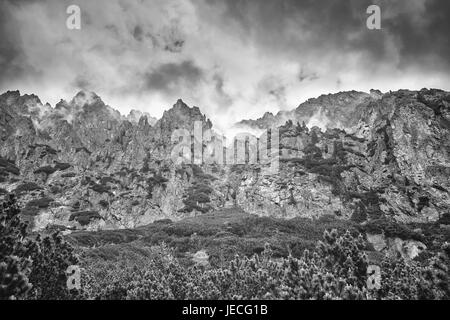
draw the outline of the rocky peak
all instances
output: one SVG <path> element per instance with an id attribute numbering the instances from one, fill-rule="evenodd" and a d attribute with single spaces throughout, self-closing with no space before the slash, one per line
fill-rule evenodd
<path id="1" fill-rule="evenodd" d="M 15 101 L 21 96 L 19 90 L 14 90 L 16 91 L 8 91 L 0 95 L 0 100 L 2 103 L 3 104 L 11 105 Z"/>
<path id="2" fill-rule="evenodd" d="M 16 91 L 8 91 L 0 96 L 0 104 L 4 106 L 13 106 L 18 112 L 25 113 L 29 112 L 28 108 L 38 105 L 42 105 L 42 103 L 38 96 L 31 94 L 27 94 L 21 95 L 17 89 Z"/>
<path id="3" fill-rule="evenodd" d="M 166 144 L 170 142 L 171 136 L 175 130 L 184 128 L 192 132 L 196 121 L 201 121 L 203 124 L 203 129 L 208 129 L 212 128 L 212 124 L 210 120 L 202 113 L 198 107 L 190 107 L 186 104 L 180 99 L 178 99 L 171 109 L 164 111 L 162 118 L 157 121 L 155 125 L 157 137 L 161 139 Z"/>
<path id="4" fill-rule="evenodd" d="M 148 113 L 146 112 L 142 112 L 138 110 L 132 109 L 126 118 L 126 120 L 127 120 L 133 123 L 139 123 L 142 121 L 144 121 L 143 118 L 146 118 L 147 123 L 151 125 L 152 126 L 156 123 L 157 119 L 153 117 Z"/>
<path id="5" fill-rule="evenodd" d="M 66 100 L 63 99 L 59 99 L 61 100 L 55 105 L 55 109 L 58 110 L 68 110 L 70 109 L 70 105 L 68 104 Z"/>
<path id="6" fill-rule="evenodd" d="M 189 108 L 183 101 L 182 99 L 178 99 L 174 105 L 173 104 L 173 108 L 178 109 L 184 109 Z"/>
<path id="7" fill-rule="evenodd" d="M 54 111 L 47 102 L 44 106 L 39 98 L 39 97 L 33 94 L 27 94 L 21 95 L 19 91 L 8 91 L 0 96 L 0 117 L 7 117 L 15 120 L 9 123 L 12 124 L 21 117 L 22 120 L 18 126 L 24 129 L 23 125 L 29 128 L 33 126 L 39 129 L 41 121 L 47 118 Z M 14 130 L 15 125 L 11 125 L 10 129 Z M 32 126 L 28 125 L 33 122 Z"/>
<path id="8" fill-rule="evenodd" d="M 204 116 L 201 112 L 199 108 L 195 106 L 191 107 L 188 106 L 182 99 L 178 99 L 171 109 L 165 111 L 162 118 L 172 117 L 176 116 L 180 117 L 201 118 L 205 117 Z"/>
<path id="9" fill-rule="evenodd" d="M 337 107 L 353 101 L 358 101 L 369 96 L 370 95 L 364 92 L 354 91 L 345 91 L 332 94 L 325 94 L 318 97 L 309 99 L 305 102 L 299 105 L 298 109 L 306 105 L 323 105 L 329 107 Z"/>
<path id="10" fill-rule="evenodd" d="M 349 129 L 357 124 L 359 119 L 355 114 L 358 110 L 369 103 L 377 100 L 382 97 L 382 93 L 377 90 L 371 90 L 371 94 L 355 91 L 349 91 L 332 94 L 322 95 L 316 98 L 312 98 L 300 104 L 296 109 L 289 111 L 281 111 L 274 115 L 268 111 L 262 117 L 256 120 L 244 120 L 236 124 L 236 126 L 248 126 L 252 128 L 264 129 L 269 127 L 282 125 L 288 120 L 301 123 L 305 122 L 309 127 L 318 126 L 323 129 L 330 128 L 344 128 Z"/>
<path id="11" fill-rule="evenodd" d="M 254 129 L 266 129 L 275 125 L 281 125 L 291 118 L 285 116 L 286 112 L 279 111 L 275 116 L 273 113 L 269 112 L 265 112 L 264 115 L 256 120 L 249 119 L 245 120 L 243 120 L 235 124 L 235 127 L 239 128 L 248 127 Z"/>
<path id="12" fill-rule="evenodd" d="M 162 126 L 169 125 L 175 129 L 176 127 L 181 128 L 181 127 L 190 128 L 195 121 L 201 121 L 211 123 L 209 119 L 206 119 L 206 115 L 202 114 L 199 108 L 195 106 L 191 108 L 180 99 L 178 99 L 171 109 L 164 111 L 162 118 L 156 123 Z"/>
<path id="13" fill-rule="evenodd" d="M 71 101 L 70 104 L 75 107 L 80 108 L 84 107 L 86 105 L 96 105 L 94 104 L 100 105 L 104 105 L 103 101 L 101 99 L 98 95 L 93 92 L 87 91 L 79 91 L 74 97 Z"/>
<path id="14" fill-rule="evenodd" d="M 81 121 L 86 121 L 90 122 L 94 121 L 98 121 L 102 123 L 112 122 L 116 122 L 118 123 L 122 121 L 122 117 L 120 112 L 105 104 L 99 96 L 93 92 L 85 91 L 80 91 L 71 101 L 69 104 L 71 105 L 73 111 Z"/>
<path id="15" fill-rule="evenodd" d="M 371 88 L 370 93 L 372 96 L 373 97 L 377 99 L 380 99 L 383 95 L 383 94 L 380 90 L 372 89 Z"/>

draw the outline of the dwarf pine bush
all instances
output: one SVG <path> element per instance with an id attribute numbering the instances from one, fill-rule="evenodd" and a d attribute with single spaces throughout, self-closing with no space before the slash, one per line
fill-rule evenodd
<path id="1" fill-rule="evenodd" d="M 303 255 L 277 258 L 268 243 L 261 253 L 248 257 L 239 255 L 215 268 L 197 265 L 186 269 L 175 257 L 173 249 L 163 244 L 151 248 L 136 244 L 130 244 L 109 254 L 106 248 L 91 251 L 82 258 L 82 288 L 80 292 L 69 292 L 66 287 L 66 268 L 78 262 L 74 249 L 57 234 L 50 237 L 32 239 L 27 233 L 26 226 L 19 218 L 19 211 L 13 197 L 1 207 L 0 223 L 0 299 L 7 299 L 176 299 L 378 299 L 449 299 L 450 245 L 444 244 L 441 251 L 424 262 L 387 258 L 381 263 L 381 288 L 370 290 L 367 286 L 367 270 L 369 263 L 366 253 L 367 245 L 363 237 L 350 232 L 325 231 L 322 238 L 313 250 L 304 250 Z"/>
<path id="2" fill-rule="evenodd" d="M 323 240 L 319 242 L 313 251 L 305 250 L 302 257 L 273 258 L 271 249 L 267 244 L 262 254 L 245 257 L 238 256 L 219 268 L 207 268 L 200 266 L 185 268 L 173 256 L 172 249 L 163 244 L 159 247 L 152 247 L 145 256 L 133 259 L 123 257 L 116 261 L 98 261 L 86 264 L 86 279 L 90 278 L 89 290 L 85 290 L 85 297 L 92 299 L 448 299 L 448 255 L 444 252 L 432 259 L 428 265 L 423 266 L 413 261 L 393 260 L 386 259 L 381 267 L 382 273 L 382 285 L 379 290 L 366 288 L 368 260 L 364 250 L 367 245 L 361 235 L 355 236 L 348 232 L 340 235 L 335 229 L 324 233 Z M 123 261 L 133 261 L 125 266 Z"/>
<path id="3" fill-rule="evenodd" d="M 35 238 L 36 249 L 32 251 L 31 258 L 32 262 L 31 271 L 29 275 L 29 279 L 33 286 L 29 294 L 29 298 L 49 300 L 70 299 L 74 297 L 76 293 L 71 293 L 67 288 L 67 278 L 66 271 L 69 266 L 78 264 L 78 259 L 71 245 L 64 241 L 60 234 L 54 233 L 52 236 L 43 238 L 39 237 Z"/>
<path id="4" fill-rule="evenodd" d="M 26 224 L 19 219 L 19 210 L 15 203 L 14 196 L 11 196 L 7 202 L 3 203 L 0 207 L 0 299 L 19 299 L 24 297 L 31 288 L 27 275 L 29 274 L 31 261 L 29 257 L 30 253 L 30 248 L 29 243 L 26 239 Z"/>
<path id="5" fill-rule="evenodd" d="M 39 237 L 33 238 L 27 233 L 27 224 L 22 221 L 19 215 L 20 211 L 16 204 L 15 197 L 10 195 L 9 200 L 1 205 L 0 218 L 0 299 L 66 299 L 74 297 L 67 289 L 65 272 L 69 265 L 76 264 L 78 260 L 71 246 L 58 234 L 43 238 Z"/>

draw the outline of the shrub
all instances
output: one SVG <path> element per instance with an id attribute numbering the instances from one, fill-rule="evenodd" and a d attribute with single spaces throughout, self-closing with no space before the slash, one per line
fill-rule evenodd
<path id="1" fill-rule="evenodd" d="M 15 175 L 20 175 L 20 171 L 13 161 L 8 160 L 1 157 L 0 158 L 0 173 L 7 172 L 11 173 Z"/>
<path id="2" fill-rule="evenodd" d="M 438 223 L 446 225 L 450 225 L 450 212 L 447 212 L 445 213 L 439 218 Z M 1 190 L 0 193 L 1 195 Z"/>
<path id="3" fill-rule="evenodd" d="M 0 264 L 0 300 L 9 299 L 15 299 L 20 298 L 26 294 L 30 290 L 31 286 L 25 274 L 24 269 L 23 263 L 18 257 L 14 256 L 8 256 L 6 257 L 1 257 Z"/>
<path id="4" fill-rule="evenodd" d="M 169 180 L 165 178 L 160 174 L 155 174 L 155 175 L 151 177 L 147 180 L 148 188 L 147 186 L 148 195 L 151 197 L 153 193 L 154 188 L 157 186 L 161 186 L 164 188 L 165 188 L 168 181 Z"/>
<path id="5" fill-rule="evenodd" d="M 415 299 L 423 300 L 427 299 L 444 299 L 448 300 L 450 297 L 450 277 L 449 279 L 450 264 L 448 244 L 444 244 L 440 252 L 429 260 L 427 264 L 423 266 L 413 262 L 409 263 L 401 259 L 391 259 L 385 258 L 382 263 L 381 269 L 382 285 L 380 289 L 375 295 L 376 298 L 393 299 L 406 299 L 410 300 Z"/>
<path id="6" fill-rule="evenodd" d="M 65 173 L 60 176 L 63 178 L 69 178 L 74 177 L 77 175 L 73 172 L 68 172 L 70 173 Z"/>
<path id="7" fill-rule="evenodd" d="M 366 260 L 365 255 L 361 250 L 364 246 L 361 237 L 355 238 L 348 234 L 341 236 L 335 231 L 324 234 L 324 241 L 319 244 L 313 255 L 306 251 L 301 259 L 290 257 L 276 260 L 272 258 L 273 251 L 269 246 L 261 247 L 262 252 L 250 258 L 237 256 L 224 266 L 214 269 L 205 269 L 195 266 L 184 269 L 173 256 L 173 251 L 164 245 L 151 249 L 147 255 L 134 260 L 131 264 L 129 259 L 120 261 L 128 261 L 127 265 L 121 265 L 116 261 L 102 262 L 94 268 L 92 263 L 86 266 L 90 272 L 89 297 L 96 299 L 334 299 L 346 298 L 350 299 L 365 298 L 369 295 L 365 285 Z"/>
<path id="8" fill-rule="evenodd" d="M 358 199 L 360 201 L 356 202 L 356 207 L 353 213 L 352 218 L 357 219 L 353 221 L 362 222 L 368 219 L 379 219 L 384 215 L 380 208 L 380 204 L 385 200 L 381 199 L 377 193 L 377 192 L 371 190 L 371 191 L 360 193 L 353 192 L 349 192 L 345 195 L 347 200 Z"/>
<path id="9" fill-rule="evenodd" d="M 35 183 L 33 182 L 26 182 L 26 183 L 19 185 L 15 190 L 14 188 L 13 193 L 19 194 L 19 193 L 31 191 L 39 190 L 43 189 Z"/>
<path id="10" fill-rule="evenodd" d="M 67 163 L 63 163 L 57 162 L 56 163 L 54 167 L 56 170 L 63 171 L 71 167 L 71 165 Z"/>
<path id="11" fill-rule="evenodd" d="M 34 171 L 35 174 L 44 173 L 47 175 L 50 175 L 57 171 L 58 170 L 50 166 L 44 166 L 39 168 Z"/>
<path id="12" fill-rule="evenodd" d="M 13 165 L 11 165 L 7 167 L 6 166 L 5 171 L 11 173 L 15 175 L 20 175 L 20 171 L 19 168 Z"/>
<path id="13" fill-rule="evenodd" d="M 45 208 L 49 207 L 49 204 L 54 201 L 54 199 L 47 197 L 43 197 L 43 198 L 32 200 L 31 201 L 27 203 L 27 207 L 32 207 Z"/>
<path id="14" fill-rule="evenodd" d="M 57 234 L 43 238 L 32 238 L 27 232 L 27 224 L 21 221 L 19 215 L 20 211 L 16 204 L 14 196 L 10 196 L 9 201 L 2 204 L 0 215 L 0 299 L 66 299 L 75 297 L 76 293 L 71 293 L 67 291 L 65 271 L 69 265 L 75 264 L 79 261 L 73 252 L 73 248 Z"/>
<path id="15" fill-rule="evenodd" d="M 104 208 L 108 208 L 109 206 L 109 205 L 108 201 L 104 200 L 100 200 L 99 203 L 100 206 Z"/>
<path id="16" fill-rule="evenodd" d="M 75 149 L 76 154 L 77 153 L 83 151 L 88 154 L 90 155 L 93 153 L 87 149 L 87 148 L 83 146 L 84 147 L 79 147 Z"/>
<path id="17" fill-rule="evenodd" d="M 154 221 L 155 224 L 171 224 L 174 222 L 170 219 L 166 218 L 167 219 L 162 219 Z"/>
<path id="18" fill-rule="evenodd" d="M 92 260 L 93 251 L 85 262 L 86 273 L 84 297 L 94 299 L 280 299 L 448 299 L 448 273 L 449 267 L 448 246 L 425 266 L 412 262 L 386 260 L 382 266 L 382 284 L 380 290 L 367 288 L 367 274 L 368 260 L 365 252 L 366 244 L 362 236 L 353 235 L 349 232 L 340 234 L 335 230 L 324 232 L 323 240 L 318 243 L 312 252 L 305 250 L 302 256 L 298 258 L 291 256 L 275 259 L 273 249 L 268 245 L 263 246 L 251 258 L 238 256 L 217 268 L 205 268 L 201 266 L 183 267 L 174 256 L 174 251 L 165 245 L 149 248 L 136 247 L 132 245 L 115 250 L 114 248 L 95 249 L 96 258 Z"/>
<path id="19" fill-rule="evenodd" d="M 0 208 L 0 299 L 17 299 L 25 297 L 27 293 L 31 288 L 28 277 L 30 270 L 31 261 L 28 257 L 30 249 L 30 245 L 29 241 L 25 239 L 27 225 L 19 219 L 19 213 L 20 211 L 16 205 L 14 196 L 10 196 L 7 202 L 3 203 Z"/>
<path id="20" fill-rule="evenodd" d="M 41 153 L 40 157 L 42 158 L 46 155 L 49 154 L 56 155 L 58 151 L 48 145 L 44 144 L 37 144 L 33 145 L 29 145 L 30 149 L 41 148 L 45 149 L 41 151 Z"/>
<path id="21" fill-rule="evenodd" d="M 38 207 L 32 206 L 25 206 L 21 211 L 22 216 L 28 217 L 32 217 L 38 215 L 40 209 Z"/>
<path id="22" fill-rule="evenodd" d="M 209 174 L 205 174 L 201 168 L 197 164 L 192 166 L 194 180 L 191 186 L 187 189 L 186 194 L 183 200 L 185 207 L 178 211 L 183 212 L 191 212 L 195 210 L 204 213 L 208 212 L 213 208 L 209 205 L 210 201 L 210 195 L 213 191 L 213 189 L 210 185 L 211 181 L 216 179 L 215 177 Z"/>
<path id="23" fill-rule="evenodd" d="M 81 211 L 83 212 L 78 212 L 72 213 L 69 219 L 69 221 L 75 220 L 83 226 L 87 225 L 88 224 L 93 220 L 99 219 L 103 219 L 101 215 L 96 211 Z"/>
<path id="24" fill-rule="evenodd" d="M 368 217 L 363 205 L 359 203 L 353 211 L 351 216 L 351 220 L 358 223 L 361 223 L 367 220 Z"/>
<path id="25" fill-rule="evenodd" d="M 113 183 L 113 184 L 118 182 L 118 181 L 111 177 L 102 177 L 100 180 L 100 184 L 102 185 L 106 185 L 108 183 Z"/>
<path id="26" fill-rule="evenodd" d="M 379 219 L 371 220 L 364 226 L 362 228 L 365 232 L 370 233 L 379 234 L 384 233 L 388 237 L 394 238 L 397 237 L 404 240 L 413 239 L 419 241 L 423 241 L 423 238 L 421 234 L 416 232 L 412 230 L 407 226 L 399 223 L 392 219 L 384 218 Z"/>
<path id="27" fill-rule="evenodd" d="M 53 236 L 42 238 L 39 235 L 36 240 L 37 245 L 37 249 L 32 252 L 31 258 L 33 262 L 29 279 L 34 286 L 28 295 L 32 298 L 42 300 L 51 300 L 72 299 L 76 293 L 72 293 L 68 291 L 66 282 L 67 280 L 66 271 L 69 266 L 74 265 L 78 263 L 78 258 L 74 253 L 74 249 L 66 242 L 63 239 L 57 232 L 52 235 Z"/>
<path id="28" fill-rule="evenodd" d="M 93 191 L 100 193 L 110 193 L 111 187 L 105 185 L 94 183 L 92 183 L 90 187 Z"/>
<path id="29" fill-rule="evenodd" d="M 11 165 L 14 165 L 14 162 L 11 161 L 3 158 L 0 156 L 0 167 L 7 167 Z"/>

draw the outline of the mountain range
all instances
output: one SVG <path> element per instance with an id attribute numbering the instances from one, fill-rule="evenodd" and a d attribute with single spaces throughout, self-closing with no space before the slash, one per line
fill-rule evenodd
<path id="1" fill-rule="evenodd" d="M 10 91 L 0 95 L 0 197 L 14 192 L 22 208 L 22 216 L 31 222 L 33 230 L 59 229 L 67 233 L 81 229 L 87 230 L 133 228 L 163 219 L 177 220 L 210 212 L 223 208 L 237 207 L 250 214 L 287 218 L 300 216 L 314 218 L 329 215 L 362 223 L 382 216 L 405 222 L 435 221 L 450 210 L 450 92 L 436 89 L 423 89 L 419 91 L 402 90 L 384 93 L 373 89 L 368 93 L 352 91 L 326 95 L 306 101 L 291 111 L 282 111 L 275 115 L 268 113 L 256 120 L 241 120 L 234 127 L 244 130 L 264 130 L 277 127 L 280 134 L 279 173 L 265 174 L 260 163 L 195 165 L 174 163 L 170 156 L 175 143 L 170 139 L 174 130 L 185 129 L 192 133 L 195 121 L 200 121 L 205 129 L 214 128 L 212 122 L 196 107 L 189 107 L 180 99 L 159 120 L 136 110 L 125 116 L 106 104 L 95 93 L 81 91 L 69 102 L 62 100 L 53 107 L 42 103 L 37 96 Z"/>

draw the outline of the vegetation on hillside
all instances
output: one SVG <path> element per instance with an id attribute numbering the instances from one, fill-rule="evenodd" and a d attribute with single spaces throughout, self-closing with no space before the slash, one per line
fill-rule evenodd
<path id="1" fill-rule="evenodd" d="M 171 248 L 164 244 L 152 247 L 143 247 L 127 245 L 127 250 L 119 250 L 114 254 L 106 255 L 100 251 L 90 252 L 84 263 L 85 272 L 83 297 L 91 299 L 352 299 L 449 299 L 449 253 L 448 246 L 427 264 L 407 263 L 401 260 L 384 260 L 382 264 L 380 287 L 368 285 L 369 276 L 367 272 L 369 263 L 365 250 L 366 244 L 362 236 L 354 236 L 349 232 L 340 235 L 336 230 L 324 232 L 323 238 L 312 251 L 305 250 L 301 257 L 296 258 L 291 255 L 285 258 L 275 258 L 269 245 L 259 254 L 248 257 L 238 255 L 218 268 L 207 268 L 198 265 L 187 268 L 181 265 L 175 257 Z"/>
<path id="2" fill-rule="evenodd" d="M 192 184 L 186 191 L 183 201 L 184 207 L 179 212 L 188 212 L 197 211 L 203 213 L 209 212 L 212 208 L 210 204 L 211 201 L 210 196 L 213 191 L 211 185 L 211 181 L 215 180 L 215 177 L 209 174 L 204 173 L 200 166 L 196 165 L 192 165 Z"/>
<path id="3" fill-rule="evenodd" d="M 27 224 L 21 220 L 19 208 L 16 204 L 15 198 L 12 194 L 7 201 L 0 206 L 0 299 L 69 299 L 76 296 L 67 289 L 65 272 L 68 267 L 79 262 L 72 246 L 65 241 L 58 233 L 48 237 L 33 236 L 29 234 Z"/>
<path id="4" fill-rule="evenodd" d="M 381 273 L 376 275 L 368 274 L 368 268 L 372 262 L 368 257 L 370 246 L 359 232 L 361 226 L 327 217 L 315 221 L 304 219 L 284 220 L 223 213 L 201 215 L 200 220 L 190 219 L 178 224 L 165 219 L 148 226 L 130 230 L 75 233 L 69 237 L 79 252 L 79 257 L 74 252 L 74 246 L 69 244 L 58 234 L 42 238 L 28 233 L 26 224 L 22 222 L 13 196 L 2 205 L 0 215 L 0 299 L 449 299 L 450 246 L 445 242 L 437 251 L 429 252 L 427 258 L 408 261 L 398 258 L 384 258 L 379 265 Z M 183 244 L 185 255 L 205 247 L 210 254 L 208 265 L 182 263 L 181 255 Z M 81 290 L 70 292 L 67 288 L 67 268 L 75 263 L 81 267 Z M 237 251 L 225 253 L 218 261 L 213 250 L 215 244 L 218 254 L 222 249 L 237 247 Z M 389 225 L 392 234 L 405 233 L 405 229 Z M 384 226 L 374 222 L 367 228 L 373 230 Z"/>

